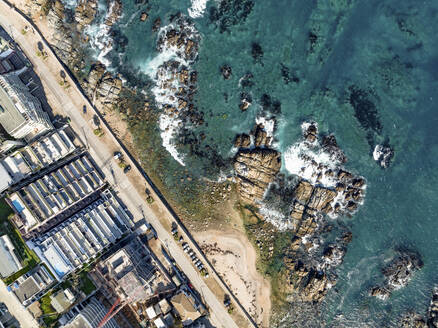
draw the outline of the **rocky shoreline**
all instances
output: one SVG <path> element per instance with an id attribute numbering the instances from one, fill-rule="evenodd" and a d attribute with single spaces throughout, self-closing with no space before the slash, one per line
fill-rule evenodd
<path id="1" fill-rule="evenodd" d="M 289 216 L 280 223 L 273 224 L 280 229 L 290 231 L 293 236 L 287 248 L 283 260 L 284 268 L 282 272 L 283 290 L 292 299 L 297 297 L 306 302 L 318 303 L 322 300 L 330 288 L 336 284 L 336 276 L 333 269 L 342 262 L 348 243 L 353 239 L 350 231 L 346 230 L 331 243 L 319 248 L 322 235 L 331 230 L 331 226 L 325 218 L 353 214 L 362 202 L 366 186 L 364 178 L 352 174 L 341 166 L 348 160 L 339 147 L 333 135 L 320 137 L 315 122 L 303 123 L 303 145 L 309 150 L 317 149 L 327 155 L 337 165 L 331 166 L 316 161 L 317 157 L 312 157 L 310 152 L 303 152 L 298 155 L 303 167 L 299 167 L 297 182 L 286 200 L 290 209 Z M 240 134 L 236 136 L 234 145 L 237 150 L 233 163 L 237 188 L 241 201 L 260 210 L 264 205 L 266 195 L 278 177 L 282 165 L 280 152 L 272 148 L 272 141 L 263 124 L 259 124 L 248 134 Z M 305 174 L 305 170 L 310 170 L 312 174 Z M 273 223 L 268 217 L 263 219 Z"/>

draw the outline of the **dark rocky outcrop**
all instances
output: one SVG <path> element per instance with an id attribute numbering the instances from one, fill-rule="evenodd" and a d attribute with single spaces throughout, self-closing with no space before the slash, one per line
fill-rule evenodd
<path id="1" fill-rule="evenodd" d="M 383 144 L 385 145 L 376 145 L 373 152 L 373 157 L 375 161 L 379 164 L 379 166 L 385 169 L 389 167 L 391 163 L 391 161 L 394 155 L 394 152 L 392 148 L 387 144 Z"/>
<path id="2" fill-rule="evenodd" d="M 96 0 L 92 0 L 90 1 L 86 0 L 83 0 L 79 1 L 77 6 L 75 9 L 75 14 L 74 18 L 77 23 L 78 30 L 82 31 L 84 28 L 92 23 L 96 16 L 98 8 L 98 1 Z"/>
<path id="3" fill-rule="evenodd" d="M 227 80 L 230 79 L 230 78 L 232 74 L 232 70 L 231 66 L 224 64 L 226 65 L 223 65 L 220 69 L 220 70 L 222 74 L 223 78 Z"/>
<path id="4" fill-rule="evenodd" d="M 396 256 L 381 270 L 385 278 L 383 285 L 376 286 L 371 289 L 370 295 L 383 299 L 387 299 L 395 289 L 398 289 L 407 285 L 415 271 L 419 270 L 423 265 L 422 259 L 418 253 L 410 251 L 400 250 Z"/>
<path id="5" fill-rule="evenodd" d="M 216 25 L 221 33 L 228 31 L 235 25 L 244 23 L 247 17 L 251 13 L 254 3 L 252 0 L 221 0 L 217 6 L 212 6 L 210 9 L 209 16 L 210 22 Z"/>
<path id="6" fill-rule="evenodd" d="M 252 98 L 250 94 L 245 92 L 242 92 L 240 95 L 240 101 L 239 108 L 241 111 L 245 111 L 248 109 L 252 102 Z"/>

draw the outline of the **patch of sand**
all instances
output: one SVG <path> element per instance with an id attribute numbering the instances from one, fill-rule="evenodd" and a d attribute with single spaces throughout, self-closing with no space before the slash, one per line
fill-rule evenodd
<path id="1" fill-rule="evenodd" d="M 203 251 L 227 284 L 254 320 L 262 327 L 269 327 L 269 319 L 271 307 L 270 296 L 270 284 L 256 269 L 256 251 L 245 235 L 241 232 L 233 230 L 228 232 L 213 230 L 209 230 L 204 232 L 196 232 L 195 237 Z"/>

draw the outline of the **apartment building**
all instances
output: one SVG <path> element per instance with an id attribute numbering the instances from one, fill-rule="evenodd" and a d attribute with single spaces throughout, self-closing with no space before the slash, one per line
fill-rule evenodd
<path id="1" fill-rule="evenodd" d="M 61 317 L 59 321 L 61 325 L 59 326 L 62 328 L 97 328 L 99 324 L 104 318 L 108 311 L 102 303 L 95 297 L 90 297 L 83 302 L 79 304 L 72 309 L 67 313 Z M 104 327 L 107 328 L 117 328 L 119 327 L 114 318 L 107 321 Z"/>
<path id="2" fill-rule="evenodd" d="M 0 193 L 5 191 L 10 187 L 17 184 L 32 175 L 64 158 L 75 151 L 77 147 L 73 142 L 66 132 L 66 126 L 51 133 L 12 153 L 6 157 L 0 160 Z"/>
<path id="3" fill-rule="evenodd" d="M 27 71 L 27 67 L 24 67 L 19 70 L 6 73 L 0 75 L 0 123 L 9 135 L 16 139 L 21 139 L 30 140 L 53 129 L 53 126 L 47 113 L 44 111 L 38 98 L 32 95 L 29 89 L 22 81 L 19 76 Z"/>
<path id="4" fill-rule="evenodd" d="M 104 186 L 104 181 L 101 175 L 96 169 L 86 154 L 82 155 L 74 159 L 36 180 L 25 185 L 20 189 L 9 196 L 9 200 L 18 217 L 16 224 L 20 230 L 25 234 L 55 218 L 62 220 L 69 216 L 73 210 L 69 212 L 69 210 L 89 196 L 99 190 Z"/>
<path id="5" fill-rule="evenodd" d="M 130 219 L 122 206 L 110 190 L 105 190 L 100 197 L 90 205 L 61 223 L 57 225 L 45 233 L 36 237 L 27 243 L 36 253 L 55 275 L 59 281 L 65 276 L 100 254 L 106 248 L 120 239 L 128 229 L 125 223 Z"/>

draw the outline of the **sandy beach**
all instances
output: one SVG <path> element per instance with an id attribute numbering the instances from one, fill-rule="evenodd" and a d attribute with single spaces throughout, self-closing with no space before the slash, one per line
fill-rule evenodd
<path id="1" fill-rule="evenodd" d="M 226 232 L 214 230 L 209 230 L 205 232 L 196 232 L 196 239 L 203 250 L 218 272 L 229 286 L 249 313 L 261 327 L 269 327 L 269 318 L 271 306 L 270 297 L 270 287 L 269 283 L 256 269 L 256 251 L 247 238 L 242 232 L 235 231 Z"/>

